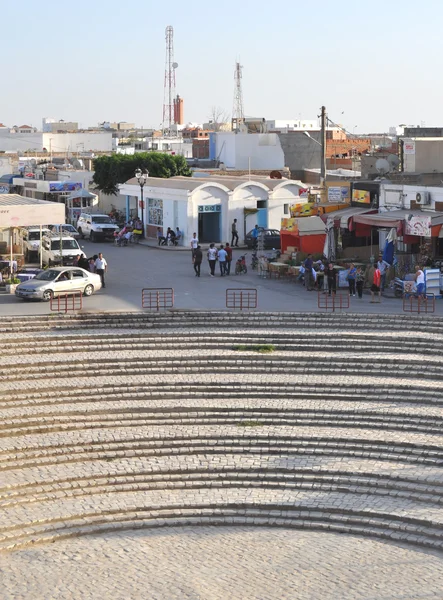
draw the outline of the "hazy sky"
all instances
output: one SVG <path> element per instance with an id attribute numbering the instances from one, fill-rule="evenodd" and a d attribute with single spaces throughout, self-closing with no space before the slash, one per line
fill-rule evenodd
<path id="1" fill-rule="evenodd" d="M 185 120 L 200 122 L 208 118 L 212 104 L 232 112 L 235 62 L 238 56 L 242 64 L 245 114 L 270 119 L 316 118 L 320 105 L 325 104 L 331 119 L 361 133 L 387 130 L 390 125 L 409 124 L 443 125 L 441 111 L 443 90 L 442 77 L 443 38 L 440 31 L 443 15 L 443 0 L 374 0 L 370 2 L 321 0 L 314 2 L 287 0 L 271 2 L 243 0 L 206 1 L 98 0 L 77 0 L 73 2 L 22 0 L 18 3 L 4 0 L 1 16 L 2 93 L 0 99 L 0 120 L 9 126 L 27 124 L 40 127 L 42 116 L 78 121 L 84 128 L 105 120 L 134 122 L 139 126 L 160 126 L 162 114 L 165 53 L 165 26 L 173 25 L 175 32 L 175 59 L 179 64 L 177 71 L 177 91 L 185 100 Z"/>

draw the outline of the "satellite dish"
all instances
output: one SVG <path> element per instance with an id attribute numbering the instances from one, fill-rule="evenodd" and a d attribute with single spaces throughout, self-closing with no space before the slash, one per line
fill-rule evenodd
<path id="1" fill-rule="evenodd" d="M 375 166 L 375 167 L 377 171 L 380 175 L 384 175 L 390 172 L 391 168 L 391 167 L 390 163 L 385 159 L 381 158 L 376 161 Z"/>
<path id="2" fill-rule="evenodd" d="M 175 62 L 172 64 L 172 68 L 175 69 L 179 67 L 177 66 L 179 66 L 177 62 Z"/>
<path id="3" fill-rule="evenodd" d="M 397 170 L 397 167 L 398 169 L 400 162 L 400 160 L 397 155 L 391 154 L 387 157 L 387 161 L 388 161 L 391 168 L 391 170 Z"/>

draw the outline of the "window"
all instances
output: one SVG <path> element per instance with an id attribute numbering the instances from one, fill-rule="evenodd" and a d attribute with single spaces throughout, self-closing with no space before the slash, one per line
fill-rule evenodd
<path id="1" fill-rule="evenodd" d="M 148 222 L 150 225 L 163 226 L 163 200 L 159 199 L 148 198 Z"/>
<path id="2" fill-rule="evenodd" d="M 86 276 L 85 275 L 82 271 L 78 270 L 74 270 L 73 272 L 72 270 L 72 278 L 75 279 L 82 279 Z"/>
<path id="3" fill-rule="evenodd" d="M 284 214 L 289 214 L 289 204 L 284 204 Z"/>

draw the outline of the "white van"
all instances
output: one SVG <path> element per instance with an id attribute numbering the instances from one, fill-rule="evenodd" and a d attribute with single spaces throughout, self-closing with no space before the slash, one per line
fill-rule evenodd
<path id="1" fill-rule="evenodd" d="M 39 252 L 41 243 L 40 232 L 40 226 L 36 227 L 30 227 L 21 229 L 21 233 L 23 240 L 23 245 L 25 257 L 26 262 L 37 262 L 39 259 Z M 42 236 L 46 235 L 50 233 L 48 228 L 42 228 Z"/>
<path id="2" fill-rule="evenodd" d="M 44 236 L 43 236 L 40 250 L 42 255 L 42 261 L 44 265 L 52 266 L 60 263 L 60 247 L 62 243 L 63 266 L 69 266 L 73 265 L 76 258 L 80 255 L 86 258 L 85 254 L 81 249 L 76 239 L 66 234 L 60 235 L 49 234 Z"/>

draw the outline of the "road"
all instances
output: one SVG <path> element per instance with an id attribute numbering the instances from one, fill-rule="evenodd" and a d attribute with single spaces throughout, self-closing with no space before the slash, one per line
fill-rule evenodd
<path id="1" fill-rule="evenodd" d="M 109 243 L 95 244 L 85 241 L 81 243 L 88 257 L 102 251 L 109 264 L 105 289 L 89 298 L 84 298 L 83 307 L 85 311 L 141 311 L 141 290 L 146 287 L 163 288 L 173 288 L 175 296 L 175 308 L 182 309 L 211 310 L 225 310 L 226 288 L 256 288 L 258 292 L 258 309 L 266 311 L 318 311 L 317 302 L 317 292 L 307 292 L 303 286 L 274 279 L 262 279 L 252 270 L 246 275 L 225 277 L 221 278 L 218 272 L 215 278 L 209 277 L 208 263 L 204 260 L 201 278 L 195 277 L 192 264 L 190 251 L 180 251 L 166 250 L 139 245 L 120 248 Z M 41 302 L 25 302 L 3 293 L 0 297 L 0 310 L 2 315 L 33 315 L 49 313 L 49 304 Z M 402 313 L 402 301 L 395 299 L 383 299 L 380 305 L 370 303 L 370 295 L 366 293 L 362 299 L 352 298 L 350 312 L 379 313 Z M 437 301 L 436 314 L 443 315 L 443 301 Z M 234 262 L 242 252 L 234 251 Z M 250 252 L 246 260 L 250 265 Z"/>

